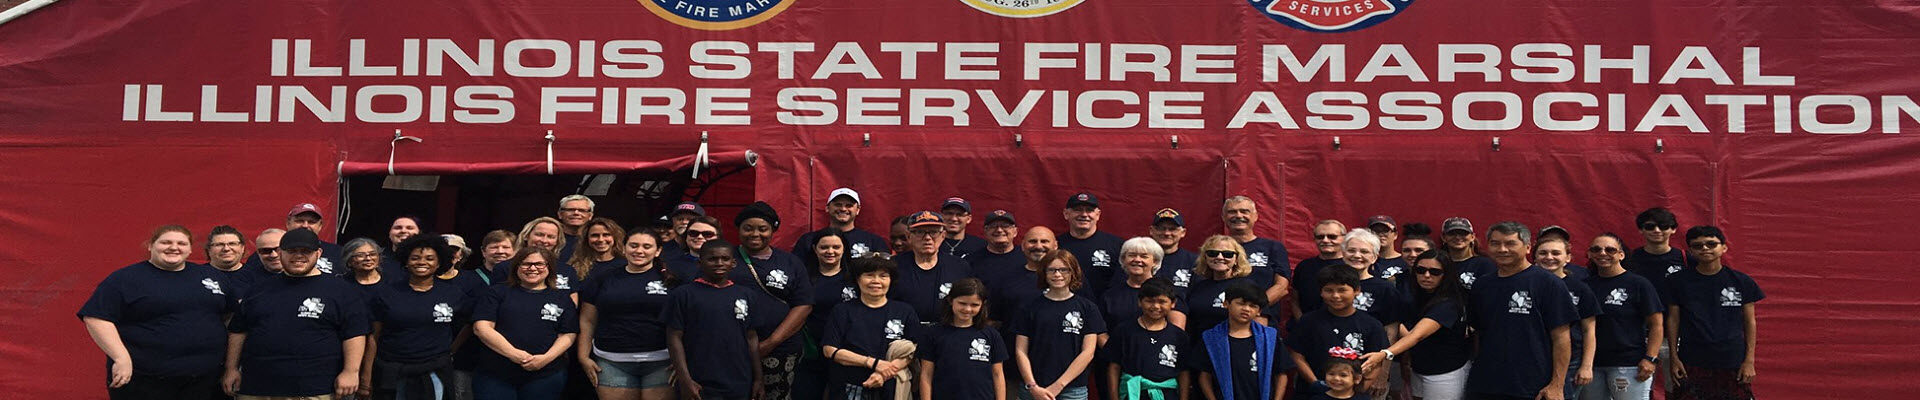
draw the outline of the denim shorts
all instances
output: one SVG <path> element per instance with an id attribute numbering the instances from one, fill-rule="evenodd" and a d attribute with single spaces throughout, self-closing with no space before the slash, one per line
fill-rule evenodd
<path id="1" fill-rule="evenodd" d="M 670 383 L 672 372 L 670 360 L 647 362 L 617 362 L 608 360 L 598 356 L 592 358 L 601 369 L 598 376 L 598 386 L 616 388 L 624 388 L 647 389 L 667 387 Z"/>

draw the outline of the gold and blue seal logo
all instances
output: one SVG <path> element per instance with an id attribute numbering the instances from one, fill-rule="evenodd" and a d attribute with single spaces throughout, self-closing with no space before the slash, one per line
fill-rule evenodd
<path id="1" fill-rule="evenodd" d="M 798 0 L 638 0 L 657 16 L 670 22 L 689 28 L 714 31 L 740 29 L 758 24 L 775 17 Z"/>
<path id="2" fill-rule="evenodd" d="M 1084 2 L 1084 0 L 959 0 L 974 8 L 987 13 L 1004 17 L 1019 18 L 1035 18 L 1055 14 L 1074 7 Z"/>

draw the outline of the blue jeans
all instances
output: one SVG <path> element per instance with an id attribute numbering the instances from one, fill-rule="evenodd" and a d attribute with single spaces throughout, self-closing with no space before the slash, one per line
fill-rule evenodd
<path id="1" fill-rule="evenodd" d="M 1580 368 L 1579 361 L 1569 362 L 1566 374 L 1563 389 L 1564 389 L 1563 398 L 1566 400 L 1579 400 L 1579 396 L 1582 392 L 1582 387 L 1574 384 L 1577 377 L 1577 373 Z"/>
<path id="2" fill-rule="evenodd" d="M 1638 367 L 1594 367 L 1594 380 L 1583 389 L 1582 398 L 1588 400 L 1649 400 L 1653 382 L 1653 377 L 1643 381 L 1637 379 Z"/>
<path id="3" fill-rule="evenodd" d="M 550 374 L 523 382 L 517 385 L 508 380 L 492 376 L 485 372 L 476 372 L 473 378 L 474 396 L 476 400 L 543 400 L 560 398 L 567 381 L 567 374 L 563 369 Z"/>

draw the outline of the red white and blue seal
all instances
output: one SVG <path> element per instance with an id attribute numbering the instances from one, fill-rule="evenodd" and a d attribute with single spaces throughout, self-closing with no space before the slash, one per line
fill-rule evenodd
<path id="1" fill-rule="evenodd" d="M 1414 0 L 1248 0 L 1253 7 L 1267 16 L 1287 26 L 1307 31 L 1329 33 L 1344 32 L 1364 29 L 1381 23 L 1406 10 Z"/>

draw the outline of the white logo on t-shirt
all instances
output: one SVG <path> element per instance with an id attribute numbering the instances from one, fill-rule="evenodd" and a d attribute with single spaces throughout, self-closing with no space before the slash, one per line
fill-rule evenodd
<path id="1" fill-rule="evenodd" d="M 1247 254 L 1249 266 L 1258 267 L 1267 267 L 1269 264 L 1269 256 L 1264 252 L 1253 252 Z"/>
<path id="2" fill-rule="evenodd" d="M 203 286 L 213 294 L 219 294 L 224 295 L 221 285 L 216 281 L 210 278 L 204 278 L 201 282 Z"/>
<path id="3" fill-rule="evenodd" d="M 333 274 L 334 272 L 332 262 L 327 257 L 319 257 L 316 262 L 316 267 L 322 274 Z"/>
<path id="4" fill-rule="evenodd" d="M 1361 333 L 1355 332 L 1351 332 L 1344 335 L 1343 340 L 1345 347 L 1357 350 L 1363 349 L 1363 338 Z"/>
<path id="5" fill-rule="evenodd" d="M 947 297 L 950 292 L 951 286 L 952 288 L 952 283 L 942 283 L 938 288 L 938 298 L 943 299 Z"/>
<path id="6" fill-rule="evenodd" d="M 1073 311 L 1065 314 L 1061 326 L 1063 333 L 1080 334 L 1083 327 L 1083 322 L 1081 312 L 1077 311 Z"/>
<path id="7" fill-rule="evenodd" d="M 1190 283 L 1192 274 L 1191 270 L 1185 269 L 1175 271 L 1172 281 L 1174 286 L 1184 288 L 1188 287 Z"/>
<path id="8" fill-rule="evenodd" d="M 1162 345 L 1158 358 L 1158 363 L 1163 366 L 1168 367 L 1177 367 L 1177 363 L 1179 355 L 1178 350 L 1173 344 Z"/>
<path id="9" fill-rule="evenodd" d="M 1095 250 L 1091 257 L 1092 265 L 1099 267 L 1111 267 L 1111 258 L 1106 250 Z"/>
<path id="10" fill-rule="evenodd" d="M 1460 275 L 1460 280 L 1462 284 L 1463 288 L 1471 290 L 1473 284 L 1477 278 L 1477 275 L 1467 272 L 1462 272 Z"/>
<path id="11" fill-rule="evenodd" d="M 570 284 L 570 280 L 566 276 L 562 275 L 555 275 L 555 288 L 562 290 L 571 290 Z"/>
<path id="12" fill-rule="evenodd" d="M 890 340 L 896 340 L 902 338 L 904 335 L 904 323 L 898 319 L 891 319 L 886 322 L 883 331 L 884 337 Z"/>
<path id="13" fill-rule="evenodd" d="M 432 313 L 432 321 L 436 323 L 444 323 L 452 321 L 454 310 L 448 303 L 438 303 L 433 306 Z"/>
<path id="14" fill-rule="evenodd" d="M 660 281 L 652 281 L 647 284 L 645 289 L 647 294 L 652 295 L 665 295 L 669 294 L 664 282 Z"/>
<path id="15" fill-rule="evenodd" d="M 1258 371 L 1258 364 L 1259 352 L 1255 351 L 1250 353 L 1249 362 L 1249 371 L 1257 373 Z"/>
<path id="16" fill-rule="evenodd" d="M 1608 305 L 1617 305 L 1615 306 L 1624 305 L 1629 299 L 1628 292 L 1623 288 L 1614 288 L 1608 295 L 1604 303 Z"/>
<path id="17" fill-rule="evenodd" d="M 1677 272 L 1685 268 L 1681 265 L 1670 265 L 1666 271 L 1665 275 L 1670 275 Z"/>
<path id="18" fill-rule="evenodd" d="M 1382 270 L 1381 276 L 1394 277 L 1400 275 L 1402 272 L 1401 266 L 1395 265 Z"/>
<path id="19" fill-rule="evenodd" d="M 1531 314 L 1533 307 L 1533 302 L 1529 292 L 1521 291 L 1512 293 L 1509 303 L 1509 312 L 1515 314 Z"/>
<path id="20" fill-rule="evenodd" d="M 562 308 L 556 304 L 548 303 L 543 306 L 541 312 L 541 319 L 548 321 L 557 321 L 563 312 Z"/>
<path id="21" fill-rule="evenodd" d="M 734 303 L 734 312 L 736 320 L 747 321 L 749 310 L 747 300 L 743 299 L 737 299 Z"/>
<path id="22" fill-rule="evenodd" d="M 857 293 L 853 287 L 843 287 L 841 294 L 842 301 L 850 301 L 857 298 Z"/>
<path id="23" fill-rule="evenodd" d="M 989 361 L 991 349 L 990 346 L 985 338 L 976 338 L 971 340 L 969 347 L 969 359 L 973 361 Z"/>
<path id="24" fill-rule="evenodd" d="M 1581 298 L 1576 294 L 1570 291 L 1568 292 L 1571 302 L 1571 304 L 1577 307 L 1581 304 Z"/>
<path id="25" fill-rule="evenodd" d="M 869 246 L 864 243 L 854 243 L 849 251 L 851 258 L 860 258 L 866 255 L 870 250 Z"/>
<path id="26" fill-rule="evenodd" d="M 1354 307 L 1361 311 L 1370 311 L 1370 310 L 1374 303 L 1374 298 L 1370 293 L 1362 292 L 1356 295 L 1354 302 Z"/>
<path id="27" fill-rule="evenodd" d="M 1743 297 L 1741 292 L 1735 288 L 1731 287 L 1725 287 L 1720 293 L 1720 305 L 1724 307 L 1738 307 L 1743 305 Z"/>
<path id="28" fill-rule="evenodd" d="M 304 318 L 319 318 L 325 309 L 325 304 L 320 298 L 314 297 L 310 297 L 303 301 L 297 310 L 297 316 Z"/>
<path id="29" fill-rule="evenodd" d="M 766 278 L 766 283 L 767 287 L 775 289 L 786 289 L 789 281 L 789 275 L 783 270 L 775 269 L 769 271 Z"/>
<path id="30" fill-rule="evenodd" d="M 1220 292 L 1222 293 L 1217 294 L 1213 301 L 1211 306 L 1215 308 L 1224 308 L 1225 299 L 1224 292 Z"/>

